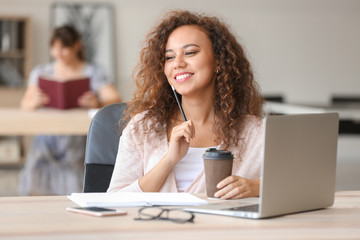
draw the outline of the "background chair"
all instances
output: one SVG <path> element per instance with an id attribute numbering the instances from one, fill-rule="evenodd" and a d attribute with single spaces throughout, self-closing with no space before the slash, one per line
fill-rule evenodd
<path id="1" fill-rule="evenodd" d="M 331 107 L 342 110 L 360 110 L 360 95 L 343 95 L 337 94 L 332 96 L 331 97 Z M 359 135 L 360 133 L 360 125 L 359 121 L 352 119 L 347 119 L 341 118 L 339 124 L 339 134 L 344 134 Z"/>
<path id="2" fill-rule="evenodd" d="M 285 101 L 284 96 L 281 94 L 272 94 L 270 95 L 263 95 L 264 100 L 267 101 L 282 103 L 286 102 Z"/>
<path id="3" fill-rule="evenodd" d="M 116 103 L 104 107 L 97 112 L 91 122 L 88 133 L 86 146 L 85 159 L 85 171 L 83 192 L 106 192 L 110 182 L 116 158 L 118 148 L 119 140 L 126 122 L 122 121 L 123 113 L 127 108 L 127 103 Z"/>
<path id="4" fill-rule="evenodd" d="M 342 105 L 344 106 L 349 105 L 353 105 L 357 107 L 359 107 L 360 105 L 360 95 L 342 95 L 338 94 L 336 95 L 332 95 L 331 98 L 331 104 L 334 105 Z"/>

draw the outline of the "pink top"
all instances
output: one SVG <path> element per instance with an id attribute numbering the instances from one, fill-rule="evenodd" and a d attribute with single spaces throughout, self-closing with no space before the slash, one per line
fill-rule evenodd
<path id="1" fill-rule="evenodd" d="M 127 192 L 143 192 L 137 181 L 141 178 L 155 166 L 167 152 L 168 148 L 167 136 L 164 134 L 163 138 L 153 137 L 148 140 L 140 123 L 139 132 L 135 135 L 134 128 L 134 123 L 143 118 L 144 112 L 133 117 L 123 132 L 119 142 L 119 147 L 116 161 L 108 192 L 126 191 Z M 229 149 L 234 156 L 233 169 L 232 174 L 250 179 L 256 179 L 260 178 L 261 167 L 263 160 L 264 126 L 263 121 L 257 118 L 249 116 L 246 128 L 243 133 L 244 144 L 240 143 L 238 147 Z M 202 170 L 185 191 L 191 193 L 206 193 L 204 169 Z M 176 185 L 174 170 L 168 176 L 159 192 L 178 192 Z"/>

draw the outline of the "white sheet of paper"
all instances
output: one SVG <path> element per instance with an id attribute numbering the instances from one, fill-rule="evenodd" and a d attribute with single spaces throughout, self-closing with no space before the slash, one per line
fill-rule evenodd
<path id="1" fill-rule="evenodd" d="M 104 207 L 129 207 L 144 206 L 163 205 L 180 206 L 184 206 L 205 204 L 209 203 L 207 201 L 188 193 L 161 193 L 147 192 L 143 193 L 133 192 L 121 192 L 117 193 L 73 193 L 67 197 L 72 201 L 82 207 L 89 207 L 93 206 Z"/>

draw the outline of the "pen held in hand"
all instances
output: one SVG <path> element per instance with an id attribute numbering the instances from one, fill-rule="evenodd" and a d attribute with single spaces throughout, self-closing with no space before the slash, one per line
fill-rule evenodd
<path id="1" fill-rule="evenodd" d="M 179 107 L 181 113 L 183 117 L 185 122 L 187 121 L 187 120 L 182 107 L 180 101 L 179 101 L 177 93 L 174 87 L 171 85 L 171 87 L 175 96 L 177 103 Z"/>

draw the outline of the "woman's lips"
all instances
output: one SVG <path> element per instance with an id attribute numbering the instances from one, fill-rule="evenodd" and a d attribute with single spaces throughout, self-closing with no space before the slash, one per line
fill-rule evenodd
<path id="1" fill-rule="evenodd" d="M 179 73 L 181 74 L 177 74 L 175 77 L 176 82 L 180 83 L 185 81 L 189 79 L 189 78 L 195 74 L 192 73 Z"/>

